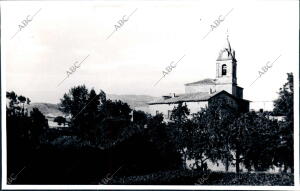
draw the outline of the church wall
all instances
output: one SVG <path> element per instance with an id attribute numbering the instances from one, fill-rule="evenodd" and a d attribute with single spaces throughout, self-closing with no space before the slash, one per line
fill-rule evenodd
<path id="1" fill-rule="evenodd" d="M 216 90 L 216 85 L 211 85 L 207 84 L 203 85 L 199 84 L 200 85 L 193 85 L 185 86 L 185 93 L 190 93 L 205 92 L 210 92 L 210 88 L 213 92 Z"/>
<path id="2" fill-rule="evenodd" d="M 229 96 L 225 94 L 222 94 L 218 95 L 212 98 L 209 103 L 213 100 L 216 99 L 225 99 L 227 104 L 228 104 L 232 107 L 238 110 L 239 108 L 239 104 L 236 100 Z"/>
<path id="3" fill-rule="evenodd" d="M 186 86 L 185 87 L 185 93 L 190 93 L 205 92 L 209 93 L 211 89 L 212 92 L 225 90 L 226 91 L 231 94 L 239 98 L 243 98 L 243 88 L 241 88 L 237 86 L 230 83 L 231 84 L 226 84 L 208 85 L 209 84 L 201 85 L 196 85 L 190 86 L 192 85 Z"/>
<path id="4" fill-rule="evenodd" d="M 172 111 L 175 106 L 177 106 L 177 104 L 156 104 L 152 105 L 149 105 L 150 114 L 154 116 L 155 114 L 156 116 L 157 110 L 159 113 L 163 113 L 164 119 L 168 119 L 168 111 Z"/>
<path id="5" fill-rule="evenodd" d="M 237 97 L 242 99 L 243 97 L 243 88 L 239 87 L 235 85 L 229 84 L 219 84 L 216 86 L 216 90 L 219 91 L 220 91 L 224 90 L 233 95 Z"/>
<path id="6" fill-rule="evenodd" d="M 216 90 L 219 91 L 225 90 L 226 91 L 231 94 L 234 94 L 232 84 L 219 84 L 216 86 Z"/>
<path id="7" fill-rule="evenodd" d="M 190 109 L 190 112 L 191 114 L 199 112 L 201 109 L 202 108 L 204 108 L 208 106 L 208 101 L 203 101 L 201 102 L 188 102 L 186 103 L 188 108 Z"/>
<path id="8" fill-rule="evenodd" d="M 155 104 L 153 105 L 149 105 L 149 110 L 151 115 L 156 115 L 156 111 L 160 112 L 158 113 L 163 113 L 164 119 L 169 119 L 171 112 L 176 105 L 177 108 L 177 104 Z M 202 109 L 200 108 L 204 108 L 208 105 L 208 101 L 200 101 L 202 102 L 184 102 L 184 104 L 186 103 L 187 107 L 191 110 L 190 111 L 191 114 L 199 112 Z"/>
<path id="9" fill-rule="evenodd" d="M 225 94 L 221 94 L 219 95 L 218 95 L 212 98 L 209 103 L 214 99 L 223 98 L 227 101 L 227 105 L 228 104 L 232 107 L 239 111 L 240 112 L 248 112 L 249 110 L 249 102 L 244 100 L 238 100 L 231 97 Z"/>

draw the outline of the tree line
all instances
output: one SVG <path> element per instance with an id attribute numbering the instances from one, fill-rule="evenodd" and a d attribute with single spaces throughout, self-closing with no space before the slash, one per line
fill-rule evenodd
<path id="1" fill-rule="evenodd" d="M 35 107 L 30 113 L 25 109 L 24 104 L 30 104 L 30 99 L 17 95 L 13 92 L 7 92 L 8 104 L 6 108 L 7 126 L 8 161 L 8 173 L 14 173 L 30 163 L 34 172 L 43 173 L 44 177 L 32 174 L 20 181 L 26 182 L 31 181 L 35 178 L 35 182 L 52 181 L 56 183 L 60 181 L 60 174 L 68 174 L 68 184 L 76 180 L 88 183 L 100 175 L 105 177 L 106 173 L 123 166 L 118 174 L 125 176 L 138 175 L 174 169 L 187 169 L 186 160 L 195 160 L 192 170 L 205 171 L 209 170 L 207 166 L 208 160 L 216 164 L 223 163 L 227 171 L 230 164 L 236 167 L 236 173 L 240 173 L 241 163 L 249 171 L 265 171 L 275 166 L 283 168 L 283 172 L 293 171 L 294 162 L 293 155 L 293 74 L 289 72 L 287 81 L 279 91 L 279 97 L 274 102 L 274 110 L 270 112 L 256 112 L 238 113 L 222 99 L 212 101 L 207 108 L 202 109 L 191 117 L 188 107 L 183 103 L 178 104 L 171 112 L 171 123 L 164 122 L 163 115 L 159 114 L 152 116 L 142 111 L 132 110 L 128 104 L 118 100 L 114 101 L 106 98 L 105 92 L 101 90 L 97 94 L 94 89 L 88 90 L 83 84 L 72 88 L 60 99 L 59 109 L 71 117 L 68 127 L 61 129 L 49 129 L 46 117 Z M 272 118 L 274 115 L 281 115 L 286 117 L 282 122 Z M 61 116 L 56 121 L 60 123 L 66 123 L 65 118 Z M 45 168 L 48 163 L 49 172 L 40 172 L 41 167 Z M 82 178 L 82 175 L 89 169 L 90 176 Z M 82 155 L 83 152 L 88 152 L 87 155 Z M 68 166 L 71 160 L 72 168 Z M 78 158 L 69 158 L 74 155 Z M 29 166 L 26 170 L 31 171 Z"/>

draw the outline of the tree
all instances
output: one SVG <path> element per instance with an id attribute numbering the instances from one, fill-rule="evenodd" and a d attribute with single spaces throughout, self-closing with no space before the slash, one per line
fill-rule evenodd
<path id="1" fill-rule="evenodd" d="M 133 116 L 133 121 L 134 123 L 139 124 L 143 126 L 146 124 L 149 117 L 145 112 L 139 110 L 135 110 L 134 109 L 133 114 L 132 118 Z"/>
<path id="2" fill-rule="evenodd" d="M 88 103 L 89 96 L 88 89 L 84 86 L 86 85 L 79 85 L 81 86 L 77 86 L 70 89 L 68 93 L 65 93 L 62 99 L 61 100 L 60 107 L 59 109 L 63 112 L 68 114 L 72 114 L 70 115 L 75 118 L 81 111 L 85 109 L 85 108 Z"/>
<path id="3" fill-rule="evenodd" d="M 131 109 L 127 103 L 124 103 L 119 100 L 118 101 L 106 100 L 106 94 L 101 90 L 98 95 L 93 89 L 89 91 L 84 85 L 80 86 L 77 86 L 70 89 L 68 94 L 64 94 L 60 104 L 60 110 L 72 115 L 71 122 L 71 126 L 74 130 L 78 131 L 79 136 L 83 139 L 91 141 L 95 144 L 101 140 L 99 136 L 102 136 L 109 131 L 111 132 L 111 135 L 119 132 L 119 128 L 124 127 L 128 127 L 130 120 L 131 116 L 130 115 Z"/>
<path id="4" fill-rule="evenodd" d="M 184 105 L 181 103 L 179 103 L 177 107 L 174 107 L 171 113 L 171 115 L 170 119 L 174 121 L 175 123 L 180 124 L 181 124 L 187 121 L 188 117 L 189 113 L 190 115 L 190 111 L 185 103 L 185 105 Z"/>
<path id="5" fill-rule="evenodd" d="M 32 162 L 32 158 L 35 154 L 40 145 L 42 136 L 46 131 L 48 127 L 48 123 L 45 117 L 37 108 L 33 108 L 29 116 L 27 112 L 24 111 L 25 100 L 27 105 L 30 103 L 30 99 L 23 96 L 18 96 L 15 92 L 11 92 L 7 92 L 6 96 L 9 102 L 10 103 L 6 106 L 7 112 L 6 111 L 7 147 L 7 161 L 9 161 L 7 167 L 8 174 L 14 173 L 22 168 Z M 21 109 L 20 104 L 24 106 Z"/>
<path id="6" fill-rule="evenodd" d="M 65 93 L 60 103 L 60 110 L 72 116 L 71 121 L 71 128 L 78 131 L 81 138 L 91 139 L 95 136 L 95 132 L 96 124 L 98 120 L 98 115 L 100 100 L 99 102 L 100 96 L 105 96 L 105 94 L 97 94 L 93 89 L 89 92 L 85 85 L 79 85 L 81 86 L 76 86 L 70 89 L 68 93 Z"/>
<path id="7" fill-rule="evenodd" d="M 239 167 L 239 163 L 244 163 L 245 167 L 251 172 L 253 166 L 255 170 L 264 171 L 268 169 L 273 166 L 275 148 L 276 148 L 278 137 L 277 138 L 278 128 L 278 123 L 269 119 L 268 113 L 259 113 L 253 112 L 244 113 L 235 120 L 231 126 L 231 133 L 230 142 L 231 148 L 235 153 L 236 169 L 238 173 Z"/>
<path id="8" fill-rule="evenodd" d="M 17 97 L 18 97 L 14 91 L 10 92 L 8 92 L 7 91 L 6 96 L 9 100 L 9 107 L 11 108 L 18 104 L 18 102 Z"/>
<path id="9" fill-rule="evenodd" d="M 179 140 L 177 135 L 178 135 L 177 129 L 173 126 L 169 124 L 168 125 L 164 122 L 163 113 L 159 113 L 154 116 L 148 115 L 147 118 L 147 129 L 143 129 L 146 135 L 145 140 L 149 141 L 152 145 L 154 145 L 156 149 L 159 153 L 157 154 L 160 156 L 154 156 L 154 158 L 158 157 L 162 157 L 161 161 L 159 165 L 161 170 L 166 169 L 177 169 L 185 166 L 185 161 L 182 160 L 182 155 L 179 150 L 180 148 L 178 145 Z"/>
<path id="10" fill-rule="evenodd" d="M 188 147 L 190 139 L 190 134 L 191 122 L 188 118 L 189 113 L 190 115 L 190 111 L 188 108 L 186 104 L 179 103 L 178 105 L 174 107 L 171 113 L 171 118 L 170 116 L 171 121 L 169 124 L 170 129 L 174 130 L 172 131 L 173 135 L 172 136 L 176 146 L 178 150 L 182 155 L 183 156 L 184 164 L 183 168 L 186 168 L 186 161 L 188 158 Z"/>
<path id="11" fill-rule="evenodd" d="M 25 97 L 21 95 L 19 96 L 18 97 L 18 101 L 22 104 L 23 108 L 22 106 L 22 111 L 24 111 L 24 105 L 26 101 L 26 97 Z"/>
<path id="12" fill-rule="evenodd" d="M 57 122 L 58 124 L 59 125 L 63 124 L 65 127 L 66 120 L 67 119 L 61 116 L 58 116 L 54 118 L 54 122 Z"/>
<path id="13" fill-rule="evenodd" d="M 229 164 L 233 159 L 232 153 L 230 147 L 229 136 L 232 134 L 229 130 L 231 125 L 238 114 L 236 110 L 230 106 L 225 98 L 216 97 L 217 98 L 209 100 L 208 107 L 202 110 L 195 115 L 194 114 L 193 120 L 197 126 L 196 131 L 195 144 L 195 148 L 199 154 L 196 159 L 202 162 L 201 166 L 206 164 L 203 162 L 209 159 L 216 164 L 220 160 L 225 163 L 226 169 L 228 171 Z"/>
<path id="14" fill-rule="evenodd" d="M 281 122 L 280 121 L 280 126 L 279 135 L 280 139 L 277 150 L 276 155 L 276 162 L 277 160 L 279 166 L 284 166 L 284 172 L 286 172 L 287 168 L 291 168 L 292 173 L 294 170 L 293 166 L 294 166 L 293 156 L 294 136 L 294 130 L 293 132 L 294 124 L 294 101 L 293 103 L 294 93 L 293 74 L 291 73 L 287 73 L 287 81 L 279 91 L 279 97 L 274 102 L 274 107 L 273 111 L 274 115 L 281 115 L 285 116 L 285 121 Z"/>
<path id="15" fill-rule="evenodd" d="M 19 96 L 13 91 L 6 93 L 6 97 L 9 101 L 9 106 L 7 107 L 7 111 L 9 115 L 21 115 L 19 116 L 27 115 L 27 111 L 26 113 L 24 109 L 25 102 L 26 102 L 28 106 L 30 103 L 30 99 L 25 97 L 21 95 Z M 20 104 L 22 104 L 22 108 L 21 109 Z M 27 103 L 26 101 L 27 99 Z"/>
<path id="16" fill-rule="evenodd" d="M 132 110 L 127 103 L 125 103 L 119 100 L 115 101 L 110 100 L 106 100 L 106 102 L 104 104 L 105 112 L 107 117 L 114 118 L 125 119 L 123 120 L 129 121 L 131 117 L 130 114 Z"/>
<path id="17" fill-rule="evenodd" d="M 186 140 L 188 141 L 187 148 L 187 155 L 189 160 L 194 159 L 195 163 L 193 164 L 193 168 L 197 167 L 196 168 L 197 170 L 204 171 L 208 170 L 206 161 L 209 159 L 213 160 L 214 159 L 211 154 L 214 152 L 213 144 L 211 144 L 210 138 L 212 138 L 212 136 L 210 136 L 210 131 L 206 123 L 207 117 L 206 113 L 206 109 L 200 109 L 202 110 L 195 114 L 194 115 L 190 124 L 189 123 L 190 126 L 189 133 Z"/>
<path id="18" fill-rule="evenodd" d="M 289 121 L 293 121 L 294 101 L 293 103 L 294 94 L 293 75 L 292 73 L 287 73 L 287 81 L 279 91 L 279 97 L 274 102 L 274 107 L 273 111 L 274 115 L 279 115 L 286 116 L 286 120 Z"/>
<path id="19" fill-rule="evenodd" d="M 40 138 L 43 132 L 44 132 L 49 128 L 48 124 L 48 120 L 46 118 L 38 109 L 39 108 L 33 108 L 33 109 L 30 113 L 30 118 L 32 122 L 32 125 L 30 129 L 29 128 L 30 134 L 30 136 L 32 140 L 35 144 L 38 144 L 40 140 Z"/>

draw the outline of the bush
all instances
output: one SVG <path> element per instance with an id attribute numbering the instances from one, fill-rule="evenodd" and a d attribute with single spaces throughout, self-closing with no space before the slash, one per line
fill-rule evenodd
<path id="1" fill-rule="evenodd" d="M 278 174 L 256 173 L 245 173 L 237 174 L 232 172 L 228 173 L 224 172 L 208 172 L 204 174 L 199 171 L 185 170 L 177 170 L 173 171 L 167 171 L 161 172 L 140 176 L 121 177 L 117 177 L 113 178 L 109 184 L 132 185 L 251 185 L 270 186 L 274 186 L 278 185 L 283 186 L 291 186 L 295 184 L 293 182 L 294 176 L 293 174 Z"/>

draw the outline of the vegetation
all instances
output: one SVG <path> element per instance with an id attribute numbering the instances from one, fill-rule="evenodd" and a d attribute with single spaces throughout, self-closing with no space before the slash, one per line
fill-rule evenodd
<path id="1" fill-rule="evenodd" d="M 30 104 L 30 99 L 12 92 L 7 92 L 7 116 L 8 178 L 12 173 L 17 174 L 23 167 L 27 167 L 12 184 L 96 184 L 103 183 L 102 179 L 115 173 L 114 177 L 107 179 L 106 184 L 199 184 L 198 179 L 209 174 L 200 184 L 207 184 L 222 185 L 226 184 L 249 185 L 293 185 L 293 179 L 293 91 L 293 75 L 288 73 L 288 82 L 280 89 L 278 99 L 274 101 L 274 112 L 254 112 L 240 113 L 228 106 L 226 100 L 220 99 L 211 100 L 208 107 L 191 116 L 189 108 L 183 103 L 178 104 L 171 112 L 171 122 L 165 123 L 162 113 L 152 116 L 142 111 L 132 110 L 127 103 L 109 100 L 101 89 L 98 94 L 94 89 L 89 90 L 83 85 L 73 87 L 61 98 L 60 109 L 65 115 L 71 116 L 71 121 L 67 127 L 59 129 L 49 129 L 47 119 L 36 107 L 29 113 L 24 106 Z M 211 172 L 208 166 L 208 161 L 217 165 L 222 162 L 226 167 L 227 171 L 230 165 L 235 167 L 236 172 Z M 265 171 L 275 167 L 282 169 L 282 174 L 257 173 L 257 171 Z M 66 124 L 66 119 L 59 115 L 53 120 L 59 124 Z M 279 121 L 270 117 L 275 114 L 285 116 L 285 121 Z M 191 167 L 186 165 L 186 160 L 195 160 Z M 247 170 L 247 172 L 242 172 L 241 165 Z"/>
<path id="2" fill-rule="evenodd" d="M 65 118 L 61 116 L 58 116 L 54 118 L 54 122 L 57 122 L 59 124 L 57 125 L 62 125 L 62 123 L 65 127 L 66 122 L 66 118 Z"/>
<path id="3" fill-rule="evenodd" d="M 293 185 L 291 181 L 295 177 L 291 174 L 279 174 L 257 173 L 242 173 L 238 174 L 231 172 L 212 172 L 204 173 L 195 171 L 187 170 L 177 170 L 173 171 L 166 171 L 149 174 L 141 176 L 117 177 L 107 184 L 118 185 L 148 185 L 146 184 L 155 185 L 236 185 L 275 186 L 279 185 L 282 186 L 291 186 Z"/>

